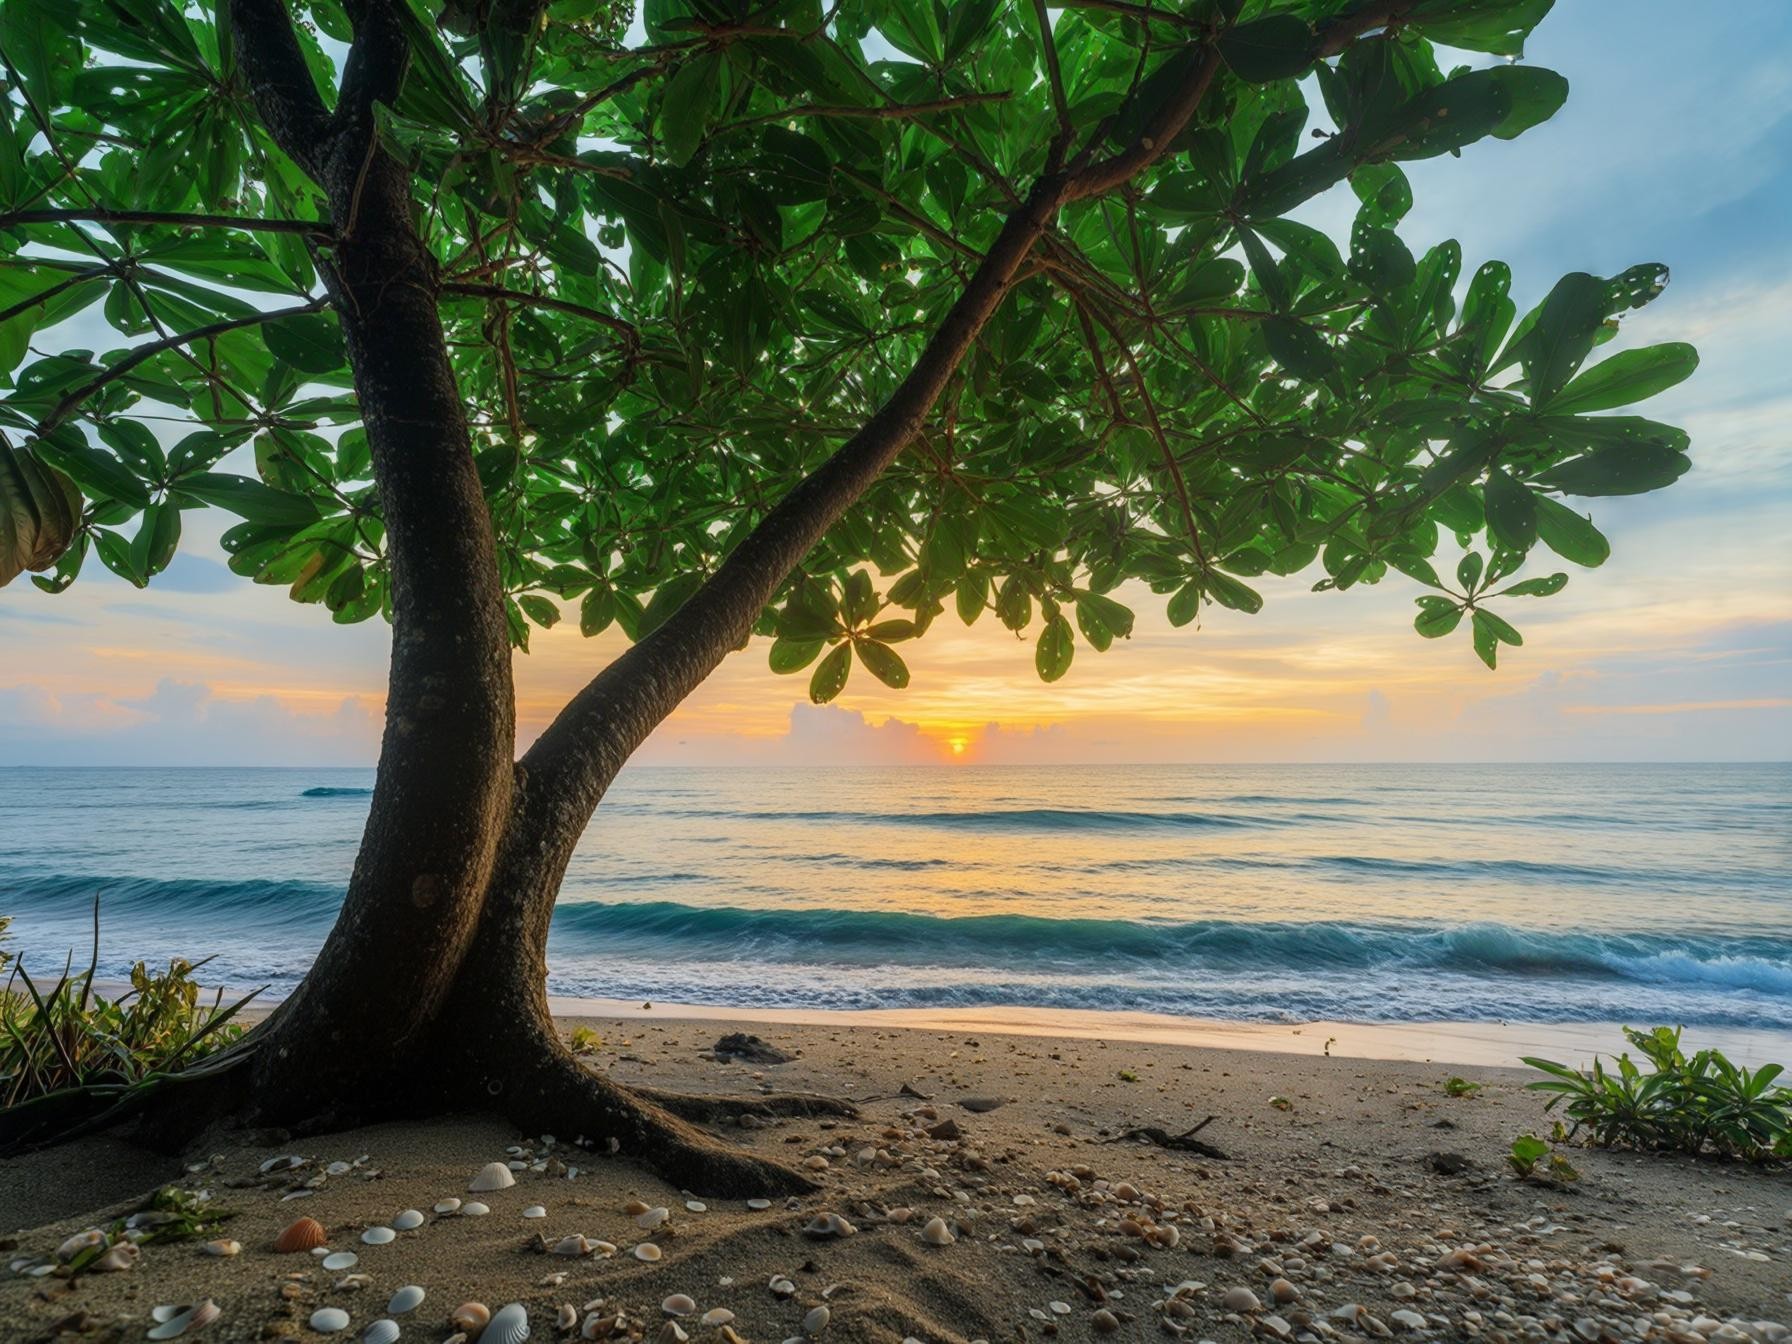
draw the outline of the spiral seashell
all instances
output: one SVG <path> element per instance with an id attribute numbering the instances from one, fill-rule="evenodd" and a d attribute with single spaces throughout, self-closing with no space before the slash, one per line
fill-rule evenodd
<path id="1" fill-rule="evenodd" d="M 490 1321 L 480 1336 L 480 1344 L 521 1344 L 530 1337 L 530 1328 L 526 1309 L 521 1303 L 512 1303 L 501 1308 L 493 1314 Z"/>
<path id="2" fill-rule="evenodd" d="M 395 1344 L 401 1334 L 401 1330 L 397 1322 L 386 1318 L 381 1318 L 370 1323 L 362 1333 L 362 1344 Z"/>
<path id="3" fill-rule="evenodd" d="M 421 1226 L 425 1222 L 425 1217 L 421 1211 L 414 1209 L 406 1209 L 395 1215 L 390 1224 L 396 1230 L 413 1230 Z"/>
<path id="4" fill-rule="evenodd" d="M 473 1301 L 462 1303 L 450 1314 L 449 1324 L 452 1329 L 469 1334 L 476 1334 L 483 1329 L 491 1319 L 491 1312 L 484 1304 Z"/>
<path id="5" fill-rule="evenodd" d="M 471 1192 L 488 1192 L 511 1187 L 515 1184 L 515 1178 L 509 1166 L 500 1162 L 492 1162 L 483 1167 L 473 1176 L 467 1188 Z"/>
<path id="6" fill-rule="evenodd" d="M 323 1307 L 315 1311 L 309 1319 L 310 1328 L 319 1333 L 337 1333 L 348 1328 L 351 1316 L 345 1311 L 335 1307 Z"/>
<path id="7" fill-rule="evenodd" d="M 400 1288 L 394 1293 L 387 1305 L 388 1314 L 394 1316 L 406 1314 L 414 1310 L 424 1301 L 426 1294 L 424 1289 L 415 1285 L 408 1285 Z"/>
<path id="8" fill-rule="evenodd" d="M 313 1250 L 324 1245 L 327 1240 L 327 1234 L 323 1226 L 313 1218 L 302 1216 L 277 1235 L 272 1248 L 279 1253 L 294 1253 Z"/>

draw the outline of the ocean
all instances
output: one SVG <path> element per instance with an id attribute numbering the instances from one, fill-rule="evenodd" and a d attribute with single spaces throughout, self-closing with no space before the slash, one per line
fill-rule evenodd
<path id="1" fill-rule="evenodd" d="M 633 768 L 621 777 L 577 850 L 552 926 L 549 989 L 563 995 L 808 1009 L 1003 1005 L 1137 1010 L 1248 1021 L 1608 1021 L 1792 1029 L 1792 765 L 1750 764 L 787 769 Z M 216 957 L 205 974 L 232 985 L 290 987 L 302 975 L 333 920 L 367 810 L 372 771 L 313 769 L 13 769 L 0 770 L 0 912 L 15 919 L 7 945 L 38 976 L 87 961 L 93 896 L 102 900 L 101 974 L 120 977 L 134 960 Z"/>

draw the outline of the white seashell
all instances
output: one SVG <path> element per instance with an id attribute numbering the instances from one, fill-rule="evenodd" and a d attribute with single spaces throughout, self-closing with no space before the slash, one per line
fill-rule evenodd
<path id="1" fill-rule="evenodd" d="M 57 1248 L 56 1258 L 65 1264 L 90 1249 L 107 1247 L 110 1243 L 109 1237 L 102 1229 L 90 1228 L 69 1237 Z"/>
<path id="2" fill-rule="evenodd" d="M 314 1312 L 309 1320 L 310 1328 L 319 1333 L 335 1333 L 347 1329 L 350 1323 L 349 1313 L 339 1308 L 323 1307 Z"/>
<path id="3" fill-rule="evenodd" d="M 358 1255 L 352 1252 L 336 1252 L 323 1257 L 321 1264 L 324 1269 L 332 1272 L 344 1270 L 351 1268 L 358 1263 Z"/>
<path id="4" fill-rule="evenodd" d="M 700 1324 L 706 1327 L 715 1327 L 730 1324 L 735 1320 L 735 1313 L 728 1309 L 718 1307 L 705 1312 L 700 1319 Z"/>
<path id="5" fill-rule="evenodd" d="M 532 1205 L 523 1210 L 521 1216 L 527 1219 L 541 1219 L 547 1217 L 547 1212 L 544 1206 L 538 1205 Z"/>
<path id="6" fill-rule="evenodd" d="M 751 1198 L 745 1201 L 747 1209 L 758 1211 L 771 1208 L 772 1201 L 765 1198 Z"/>
<path id="7" fill-rule="evenodd" d="M 294 1169 L 306 1165 L 306 1159 L 296 1155 L 282 1155 L 270 1158 L 261 1163 L 259 1169 L 260 1173 L 266 1175 Z"/>
<path id="8" fill-rule="evenodd" d="M 234 1256 L 240 1253 L 242 1249 L 240 1242 L 230 1239 L 219 1239 L 204 1243 L 201 1249 L 204 1254 L 217 1257 L 225 1257 Z"/>
<path id="9" fill-rule="evenodd" d="M 138 1246 L 131 1242 L 121 1242 L 94 1259 L 89 1267 L 94 1271 L 103 1273 L 127 1271 L 135 1267 L 141 1252 Z"/>
<path id="10" fill-rule="evenodd" d="M 392 1344 L 400 1338 L 401 1330 L 397 1322 L 383 1318 L 371 1322 L 362 1333 L 362 1344 Z"/>
<path id="11" fill-rule="evenodd" d="M 850 1236 L 856 1234 L 858 1228 L 838 1213 L 828 1212 L 819 1214 L 803 1228 L 804 1235 L 818 1239 Z"/>
<path id="12" fill-rule="evenodd" d="M 331 1176 L 341 1176 L 350 1173 L 353 1169 L 353 1165 L 346 1162 L 336 1161 L 326 1165 L 325 1174 Z"/>
<path id="13" fill-rule="evenodd" d="M 408 1285 L 398 1289 L 389 1301 L 386 1309 L 389 1314 L 394 1316 L 408 1313 L 414 1310 L 424 1301 L 426 1294 L 422 1286 Z"/>
<path id="14" fill-rule="evenodd" d="M 486 1204 L 476 1201 L 469 1201 L 461 1205 L 459 1212 L 462 1217 L 482 1217 L 490 1214 L 490 1209 Z"/>
<path id="15" fill-rule="evenodd" d="M 561 1333 L 570 1333 L 578 1324 L 578 1311 L 571 1303 L 562 1303 L 558 1310 L 557 1317 L 557 1327 Z"/>
<path id="16" fill-rule="evenodd" d="M 189 1307 L 159 1306 L 152 1311 L 152 1318 L 159 1323 L 147 1333 L 150 1340 L 172 1340 L 188 1332 L 202 1329 L 222 1315 L 221 1310 L 210 1298 Z"/>
<path id="17" fill-rule="evenodd" d="M 684 1294 L 674 1294 L 664 1299 L 662 1303 L 662 1310 L 667 1316 L 681 1317 L 689 1315 L 696 1311 L 698 1305 L 692 1298 Z"/>
<path id="18" fill-rule="evenodd" d="M 521 1303 L 511 1303 L 497 1310 L 479 1337 L 481 1344 L 520 1344 L 529 1338 L 530 1328 L 526 1309 Z"/>
<path id="19" fill-rule="evenodd" d="M 371 1285 L 373 1281 L 372 1276 L 364 1273 L 351 1273 L 342 1276 L 334 1281 L 333 1286 L 337 1291 L 357 1292 Z"/>
<path id="20" fill-rule="evenodd" d="M 803 1319 L 802 1326 L 804 1333 L 813 1336 L 819 1334 L 828 1324 L 831 1318 L 830 1308 L 822 1304 L 810 1310 Z"/>
<path id="21" fill-rule="evenodd" d="M 768 1283 L 768 1287 L 774 1296 L 787 1299 L 794 1296 L 797 1290 L 796 1285 L 788 1277 L 781 1275 L 773 1275 Z"/>
<path id="22" fill-rule="evenodd" d="M 462 1206 L 462 1201 L 454 1196 L 437 1202 L 433 1207 L 433 1211 L 440 1215 L 452 1214 L 460 1210 Z"/>
<path id="23" fill-rule="evenodd" d="M 953 1244 L 957 1239 L 942 1217 L 934 1216 L 924 1225 L 921 1235 L 923 1241 L 930 1245 L 941 1246 Z"/>
<path id="24" fill-rule="evenodd" d="M 493 1162 L 480 1169 L 473 1177 L 468 1186 L 470 1192 L 487 1192 L 512 1187 L 515 1183 L 515 1177 L 505 1163 Z"/>
<path id="25" fill-rule="evenodd" d="M 550 1254 L 574 1258 L 587 1256 L 595 1249 L 594 1244 L 581 1234 L 572 1234 L 562 1238 L 549 1249 Z"/>
<path id="26" fill-rule="evenodd" d="M 666 1222 L 670 1216 L 670 1210 L 665 1207 L 655 1207 L 640 1213 L 634 1219 L 636 1226 L 644 1230 L 655 1230 Z"/>
<path id="27" fill-rule="evenodd" d="M 392 1228 L 384 1226 L 374 1226 L 365 1230 L 361 1237 L 362 1243 L 370 1245 L 381 1245 L 388 1244 L 396 1239 L 396 1233 Z"/>
<path id="28" fill-rule="evenodd" d="M 695 1200 L 687 1200 L 684 1205 L 687 1210 L 692 1212 L 701 1213 L 707 1211 L 707 1205 L 701 1201 Z"/>
<path id="29" fill-rule="evenodd" d="M 661 1247 L 647 1241 L 636 1246 L 633 1251 L 635 1258 L 645 1262 L 658 1262 L 662 1257 Z"/>
<path id="30" fill-rule="evenodd" d="M 406 1230 L 412 1230 L 421 1226 L 425 1222 L 425 1217 L 420 1210 L 406 1209 L 397 1214 L 390 1223 L 393 1228 L 401 1231 Z"/>
<path id="31" fill-rule="evenodd" d="M 592 1253 L 601 1258 L 607 1258 L 615 1255 L 619 1249 L 616 1245 L 602 1240 L 595 1240 L 590 1243 Z"/>

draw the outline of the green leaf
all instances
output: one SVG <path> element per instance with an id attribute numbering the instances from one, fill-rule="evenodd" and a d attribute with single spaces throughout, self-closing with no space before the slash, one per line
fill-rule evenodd
<path id="1" fill-rule="evenodd" d="M 198 472 L 180 476 L 174 484 L 178 491 L 199 501 L 231 512 L 252 522 L 301 526 L 316 522 L 319 516 L 316 505 L 306 497 L 271 488 L 254 479 L 229 474 Z"/>
<path id="2" fill-rule="evenodd" d="M 334 317 L 321 314 L 298 314 L 262 325 L 261 330 L 269 353 L 303 373 L 318 375 L 341 373 L 347 362 L 340 326 Z"/>
<path id="3" fill-rule="evenodd" d="M 842 643 L 821 660 L 811 677 L 809 693 L 812 702 L 818 704 L 828 703 L 837 697 L 846 684 L 851 666 L 851 643 Z"/>
<path id="4" fill-rule="evenodd" d="M 1040 679 L 1048 683 L 1058 681 L 1068 670 L 1075 654 L 1074 637 L 1069 621 L 1060 614 L 1046 621 L 1037 641 L 1035 651 L 1035 665 Z"/>
<path id="5" fill-rule="evenodd" d="M 537 625 L 543 628 L 552 628 L 561 618 L 561 610 L 552 600 L 538 594 L 525 594 L 517 598 L 518 604 L 529 618 Z"/>
<path id="6" fill-rule="evenodd" d="M 77 484 L 91 497 L 102 500 L 116 500 L 137 509 L 146 508 L 150 501 L 149 488 L 126 466 L 111 454 L 91 447 L 67 432 L 38 442 L 34 450 L 41 461 Z"/>
<path id="7" fill-rule="evenodd" d="M 1261 324 L 1265 341 L 1271 355 L 1289 374 L 1302 379 L 1323 380 L 1333 372 L 1336 366 L 1335 356 L 1323 336 L 1301 322 L 1289 317 L 1274 317 Z"/>
<path id="8" fill-rule="evenodd" d="M 1609 542 L 1588 519 L 1574 510 L 1547 496 L 1535 496 L 1538 534 L 1547 546 L 1562 558 L 1589 568 L 1601 566 L 1610 554 Z"/>
<path id="9" fill-rule="evenodd" d="M 1500 592 L 1497 596 L 1551 596 L 1567 585 L 1569 575 L 1559 572 L 1548 576 L 1525 580 L 1510 586 Z"/>
<path id="10" fill-rule="evenodd" d="M 1504 547 L 1519 552 L 1528 551 L 1537 538 L 1537 514 L 1535 497 L 1530 490 L 1499 468 L 1494 468 L 1489 473 L 1483 492 L 1487 523 L 1494 536 Z"/>
<path id="11" fill-rule="evenodd" d="M 583 636 L 592 637 L 609 627 L 617 616 L 617 603 L 615 593 L 606 586 L 599 586 L 591 590 L 581 602 L 580 615 L 580 629 Z"/>
<path id="12" fill-rule="evenodd" d="M 1251 614 L 1259 612 L 1262 606 L 1262 598 L 1255 590 L 1226 574 L 1210 569 L 1205 574 L 1201 582 L 1208 593 L 1215 601 L 1228 608 Z"/>
<path id="13" fill-rule="evenodd" d="M 1603 282 L 1587 273 L 1573 273 L 1560 280 L 1541 306 L 1535 323 L 1517 346 L 1529 383 L 1529 395 L 1534 407 L 1546 407 L 1568 382 L 1592 348 L 1609 308 Z"/>
<path id="14" fill-rule="evenodd" d="M 895 689 L 905 688 L 909 683 L 909 672 L 907 666 L 894 649 L 873 639 L 859 639 L 852 642 L 859 659 L 871 673 L 886 685 Z"/>
<path id="15" fill-rule="evenodd" d="M 1580 373 L 1547 405 L 1551 415 L 1568 415 L 1613 409 L 1642 401 L 1687 379 L 1698 366 L 1698 354 L 1692 346 L 1682 343 L 1667 343 L 1619 353 Z"/>
<path id="16" fill-rule="evenodd" d="M 769 653 L 769 667 L 776 674 L 792 674 L 810 665 L 821 653 L 825 645 L 825 640 L 802 640 L 787 638 L 780 638 L 773 641 Z"/>
<path id="17" fill-rule="evenodd" d="M 685 60 L 665 87 L 660 107 L 658 131 L 667 160 L 680 167 L 688 163 L 700 143 L 717 109 L 720 91 L 719 79 L 722 63 L 721 56 L 711 50 Z"/>
<path id="18" fill-rule="evenodd" d="M 1414 622 L 1417 633 L 1426 638 L 1437 638 L 1447 635 L 1456 629 L 1462 618 L 1463 608 L 1446 598 L 1432 597 L 1417 598 L 1420 608 Z"/>
<path id="19" fill-rule="evenodd" d="M 154 503 L 144 510 L 138 532 L 132 543 L 132 569 L 147 579 L 163 571 L 173 558 L 181 535 L 180 509 L 171 503 Z"/>
<path id="20" fill-rule="evenodd" d="M 1236 76 L 1247 83 L 1266 83 L 1299 75 L 1313 62 L 1317 45 L 1314 33 L 1306 22 L 1291 15 L 1273 15 L 1236 26 L 1221 36 L 1217 45 L 1221 57 Z"/>
<path id="21" fill-rule="evenodd" d="M 1178 628 L 1188 625 L 1198 613 L 1202 595 L 1201 584 L 1197 581 L 1191 581 L 1180 588 L 1171 598 L 1167 606 L 1167 617 L 1171 625 Z"/>
<path id="22" fill-rule="evenodd" d="M 1553 468 L 1541 477 L 1544 483 L 1571 495 L 1588 496 L 1626 495 L 1648 492 L 1668 486 L 1690 469 L 1691 461 L 1682 453 L 1660 444 L 1641 444 L 1632 446 L 1606 446 Z"/>

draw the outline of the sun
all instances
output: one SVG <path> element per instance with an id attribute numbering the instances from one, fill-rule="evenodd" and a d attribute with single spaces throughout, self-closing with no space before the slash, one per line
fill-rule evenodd
<path id="1" fill-rule="evenodd" d="M 969 744 L 967 739 L 963 737 L 954 737 L 949 739 L 948 744 L 952 754 L 956 756 L 963 756 Z"/>

